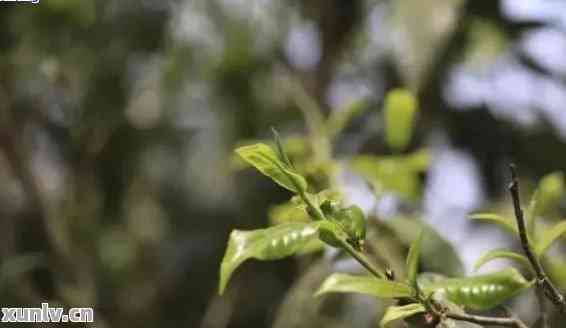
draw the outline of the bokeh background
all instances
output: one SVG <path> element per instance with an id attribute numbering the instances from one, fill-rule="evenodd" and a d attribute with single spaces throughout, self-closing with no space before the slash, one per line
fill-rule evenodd
<path id="1" fill-rule="evenodd" d="M 382 307 L 379 302 L 360 296 L 314 299 L 309 294 L 329 272 L 353 267 L 352 262 L 335 260 L 332 251 L 274 262 L 249 262 L 237 271 L 224 297 L 217 296 L 218 269 L 231 229 L 255 229 L 269 225 L 269 210 L 291 195 L 256 172 L 233 167 L 233 148 L 247 141 L 270 138 L 270 126 L 276 127 L 283 137 L 307 135 L 309 129 L 304 107 L 319 107 L 324 116 L 332 116 L 358 101 L 365 106 L 337 135 L 331 151 L 339 164 L 354 154 L 391 155 L 384 140 L 383 99 L 388 90 L 401 87 L 411 91 L 419 101 L 418 118 L 408 152 L 427 147 L 431 155 L 430 167 L 420 175 L 417 199 L 407 206 L 393 191 L 376 197 L 361 177 L 345 169 L 338 180 L 351 202 L 361 205 L 379 226 L 400 213 L 415 213 L 455 249 L 462 263 L 445 264 L 440 253 L 429 255 L 450 272 L 472 273 L 473 262 L 486 250 L 496 247 L 517 247 L 516 241 L 495 227 L 469 222 L 467 214 L 485 207 L 509 212 L 507 162 L 517 162 L 526 193 L 545 174 L 566 169 L 566 2 L 559 0 L 502 0 L 496 1 L 424 0 L 286 0 L 43 0 L 39 5 L 0 3 L 0 303 L 4 306 L 37 306 L 43 301 L 66 306 L 95 306 L 95 327 L 373 327 Z M 383 232 L 382 252 L 395 259 L 404 256 L 407 244 L 396 234 Z M 511 305 L 528 322 L 535 321 L 532 296 Z M 412 232 L 410 224 L 397 230 L 403 236 Z M 556 215 L 564 214 L 565 205 L 561 200 Z M 560 248 L 553 250 L 558 258 L 565 253 Z"/>

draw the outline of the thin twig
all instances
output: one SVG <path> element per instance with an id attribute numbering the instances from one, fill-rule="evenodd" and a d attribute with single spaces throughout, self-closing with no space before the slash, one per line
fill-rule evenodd
<path id="1" fill-rule="evenodd" d="M 562 313 L 566 313 L 566 301 L 564 297 L 548 278 L 538 258 L 535 254 L 529 240 L 525 223 L 523 211 L 522 212 L 519 191 L 519 183 L 515 165 L 511 164 L 510 167 L 512 178 L 509 188 L 513 201 L 516 220 L 522 247 L 535 273 L 536 277 L 537 288 L 542 289 L 544 294 L 553 304 L 559 308 Z"/>
<path id="2" fill-rule="evenodd" d="M 464 321 L 481 325 L 495 325 L 504 327 L 523 328 L 527 328 L 529 327 L 518 318 L 501 318 L 489 317 L 474 315 L 459 313 L 449 313 L 444 314 L 446 317 L 458 321 Z"/>
<path id="3" fill-rule="evenodd" d="M 359 252 L 347 242 L 341 238 L 339 238 L 341 244 L 344 250 L 350 254 L 354 259 L 373 275 L 377 278 L 382 279 L 387 279 L 385 274 L 381 272 L 371 264 L 371 263 L 363 254 Z"/>

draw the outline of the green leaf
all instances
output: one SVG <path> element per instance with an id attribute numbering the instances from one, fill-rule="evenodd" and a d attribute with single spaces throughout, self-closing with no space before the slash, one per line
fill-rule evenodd
<path id="1" fill-rule="evenodd" d="M 545 267 L 548 273 L 551 280 L 556 283 L 557 287 L 563 290 L 566 290 L 566 263 L 563 258 L 561 259 L 557 258 L 553 256 L 551 258 L 550 256 L 543 259 Z"/>
<path id="2" fill-rule="evenodd" d="M 413 200 L 417 198 L 419 194 L 420 181 L 419 174 L 425 170 L 429 163 L 429 157 L 426 151 L 420 151 L 412 154 L 400 156 L 378 156 L 364 155 L 356 156 L 349 162 L 352 169 L 370 182 L 378 194 L 384 192 L 393 192 L 406 199 Z"/>
<path id="3" fill-rule="evenodd" d="M 283 258 L 303 251 L 318 239 L 318 232 L 319 222 L 308 223 L 296 222 L 294 223 L 289 223 L 265 229 L 246 231 L 234 230 L 230 235 L 227 249 L 221 264 L 219 288 L 219 293 L 222 294 L 234 270 L 245 261 L 252 258 L 260 260 L 274 260 Z"/>
<path id="4" fill-rule="evenodd" d="M 418 268 L 421 246 L 424 233 L 422 231 L 417 239 L 415 239 L 411 246 L 406 260 L 407 266 L 407 273 L 409 284 L 413 287 L 416 283 L 416 281 L 418 272 Z"/>
<path id="5" fill-rule="evenodd" d="M 310 218 L 304 206 L 298 205 L 291 201 L 290 201 L 270 207 L 268 214 L 270 221 L 271 225 L 277 225 L 285 223 L 294 222 L 310 222 Z"/>
<path id="6" fill-rule="evenodd" d="M 431 160 L 431 156 L 429 150 L 425 149 L 421 149 L 405 156 L 406 161 L 408 166 L 415 172 L 423 172 L 427 170 L 430 166 Z"/>
<path id="7" fill-rule="evenodd" d="M 406 305 L 402 306 L 392 306 L 388 307 L 383 317 L 380 322 L 380 327 L 385 327 L 389 324 L 395 321 L 404 319 L 412 316 L 416 314 L 425 312 L 426 310 L 422 304 L 416 303 Z"/>
<path id="8" fill-rule="evenodd" d="M 415 115 L 417 110 L 417 101 L 413 95 L 408 90 L 402 89 L 395 89 L 387 93 L 385 100 L 385 110 L 386 136 L 386 140 L 390 147 L 398 151 L 404 150 L 410 142 L 413 132 L 413 127 L 415 119 Z"/>
<path id="9" fill-rule="evenodd" d="M 451 276 L 459 276 L 464 274 L 464 268 L 458 254 L 451 243 L 444 239 L 433 227 L 418 219 L 414 218 L 398 217 L 387 221 L 385 225 L 392 230 L 399 239 L 408 246 L 415 240 L 423 230 L 426 235 L 422 242 L 421 249 L 420 262 L 423 267 L 420 271 L 429 271 Z"/>
<path id="10" fill-rule="evenodd" d="M 479 214 L 474 214 L 470 216 L 471 219 L 485 221 L 490 223 L 494 223 L 499 225 L 505 229 L 517 235 L 518 234 L 518 230 L 515 223 L 500 215 L 492 213 L 477 213 Z"/>
<path id="11" fill-rule="evenodd" d="M 340 209 L 333 215 L 328 218 L 337 224 L 346 235 L 346 241 L 356 249 L 356 250 L 361 251 L 365 242 L 367 228 L 366 225 L 366 218 L 361 209 L 358 206 L 354 205 L 349 207 Z"/>
<path id="12" fill-rule="evenodd" d="M 292 168 L 294 169 L 293 165 L 283 147 L 278 131 L 275 128 L 271 127 L 274 138 L 279 158 L 287 167 Z"/>
<path id="13" fill-rule="evenodd" d="M 342 243 L 345 242 L 348 237 L 341 227 L 336 222 L 332 221 L 325 220 L 320 222 L 319 231 L 319 236 L 320 240 L 329 245 L 338 248 L 342 248 Z"/>
<path id="14" fill-rule="evenodd" d="M 564 183 L 564 175 L 560 172 L 554 172 L 543 177 L 540 181 L 532 197 L 526 214 L 527 218 L 527 226 L 530 238 L 531 236 L 533 240 L 536 240 L 535 236 L 536 226 L 536 218 L 539 216 L 545 215 L 556 208 L 557 205 L 564 193 L 565 188 Z"/>
<path id="15" fill-rule="evenodd" d="M 423 286 L 424 293 L 439 293 L 445 295 L 448 300 L 456 304 L 471 308 L 477 310 L 488 310 L 500 304 L 531 286 L 532 283 L 528 282 L 515 268 L 508 268 L 507 269 L 494 273 L 462 278 L 451 278 Z"/>
<path id="16" fill-rule="evenodd" d="M 296 173 L 286 164 L 281 161 L 273 149 L 265 144 L 259 143 L 257 144 L 240 147 L 235 150 L 238 155 L 265 175 L 269 177 L 283 187 L 293 192 L 297 193 L 306 191 L 308 186 L 304 177 Z"/>
<path id="17" fill-rule="evenodd" d="M 530 270 L 531 268 L 530 264 L 527 258 L 524 256 L 515 252 L 503 249 L 494 249 L 486 253 L 479 258 L 474 265 L 474 270 L 478 271 L 477 270 L 486 263 L 496 259 L 504 258 L 513 260 L 518 262 L 526 268 Z"/>
<path id="18" fill-rule="evenodd" d="M 414 295 L 412 288 L 406 284 L 391 281 L 383 279 L 379 279 L 372 276 L 356 276 L 338 273 L 332 275 L 325 280 L 320 288 L 314 296 L 319 296 L 328 293 L 359 293 L 374 296 L 380 298 L 395 298 L 410 297 Z"/>
<path id="19" fill-rule="evenodd" d="M 543 233 L 541 237 L 537 242 L 535 246 L 535 251 L 538 256 L 542 256 L 555 241 L 559 238 L 566 233 L 566 221 L 557 224 Z"/>

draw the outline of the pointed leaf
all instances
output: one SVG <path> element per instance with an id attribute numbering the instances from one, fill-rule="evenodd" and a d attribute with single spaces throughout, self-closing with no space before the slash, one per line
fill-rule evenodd
<path id="1" fill-rule="evenodd" d="M 564 175 L 560 172 L 554 172 L 543 177 L 540 181 L 532 197 L 526 214 L 527 218 L 527 226 L 530 237 L 536 240 L 535 236 L 536 228 L 536 217 L 547 214 L 551 210 L 555 209 L 557 204 L 564 193 L 565 186 L 564 185 Z"/>
<path id="2" fill-rule="evenodd" d="M 235 150 L 238 155 L 265 175 L 269 177 L 283 187 L 296 193 L 306 190 L 308 186 L 304 177 L 296 173 L 286 164 L 281 161 L 275 151 L 266 144 L 259 143 L 253 145 L 240 147 Z"/>
<path id="3" fill-rule="evenodd" d="M 300 252 L 311 246 L 313 242 L 318 239 L 318 222 L 307 223 L 299 222 L 295 222 L 272 227 L 271 228 L 247 231 L 234 230 L 230 235 L 228 246 L 221 265 L 219 288 L 219 293 L 222 294 L 232 274 L 236 268 L 248 259 L 253 258 L 260 260 L 274 260 L 283 258 Z"/>
<path id="4" fill-rule="evenodd" d="M 415 115 L 417 110 L 417 100 L 408 90 L 402 89 L 395 89 L 387 93 L 385 101 L 385 106 L 386 140 L 390 147 L 398 151 L 404 150 L 410 142 L 413 132 L 413 127 L 415 119 Z"/>
<path id="5" fill-rule="evenodd" d="M 413 287 L 416 282 L 418 271 L 418 267 L 421 247 L 423 236 L 423 232 L 421 232 L 418 238 L 414 240 L 411 246 L 406 260 L 407 268 L 407 272 L 409 284 Z"/>
<path id="6" fill-rule="evenodd" d="M 424 293 L 440 293 L 445 295 L 448 300 L 456 304 L 468 307 L 477 310 L 488 310 L 498 305 L 519 293 L 532 285 L 514 268 L 509 268 L 499 272 L 463 278 L 452 278 L 430 284 L 423 286 Z"/>
<path id="7" fill-rule="evenodd" d="M 271 127 L 274 138 L 278 154 L 280 160 L 284 162 L 287 167 L 294 168 L 293 165 L 283 147 L 278 131 L 275 128 Z"/>
<path id="8" fill-rule="evenodd" d="M 397 217 L 386 222 L 386 226 L 394 231 L 395 234 L 403 243 L 408 245 L 416 239 L 421 231 L 425 231 L 426 237 L 422 240 L 420 260 L 422 267 L 421 271 L 427 271 L 434 272 L 450 276 L 460 276 L 464 274 L 464 268 L 461 260 L 453 245 L 445 239 L 437 232 L 433 226 L 427 224 L 421 220 L 416 218 Z"/>
<path id="9" fill-rule="evenodd" d="M 478 271 L 477 270 L 486 263 L 496 259 L 504 258 L 513 260 L 518 262 L 526 268 L 530 270 L 531 268 L 530 264 L 527 258 L 522 255 L 508 250 L 502 249 L 494 249 L 486 253 L 479 258 L 474 265 L 474 270 Z"/>
<path id="10" fill-rule="evenodd" d="M 491 213 L 477 213 L 479 214 L 474 214 L 470 216 L 471 219 L 484 221 L 497 224 L 509 231 L 515 234 L 518 234 L 518 230 L 515 224 L 515 223 L 500 215 Z"/>
<path id="11" fill-rule="evenodd" d="M 405 284 L 377 278 L 370 276 L 357 276 L 337 273 L 332 275 L 324 281 L 322 285 L 315 295 L 318 296 L 327 293 L 358 293 L 365 294 L 381 298 L 390 298 L 411 297 L 413 294 L 412 288 Z"/>
<path id="12" fill-rule="evenodd" d="M 557 224 L 553 227 L 545 231 L 541 236 L 536 245 L 535 249 L 538 256 L 542 256 L 555 241 L 563 235 L 566 234 L 566 221 Z"/>
<path id="13" fill-rule="evenodd" d="M 425 307 L 421 304 L 417 303 L 412 303 L 414 304 L 410 304 L 402 306 L 390 306 L 386 311 L 383 317 L 380 322 L 380 327 L 384 328 L 389 324 L 395 321 L 404 319 L 412 316 L 416 314 L 425 312 L 426 311 Z"/>

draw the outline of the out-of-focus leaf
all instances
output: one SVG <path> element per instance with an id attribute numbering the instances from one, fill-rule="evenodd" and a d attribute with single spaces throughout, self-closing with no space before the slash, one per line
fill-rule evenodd
<path id="1" fill-rule="evenodd" d="M 456 304 L 478 310 L 488 310 L 500 304 L 524 290 L 531 285 L 515 268 L 508 268 L 499 272 L 463 278 L 451 278 L 428 285 L 423 286 L 424 293 L 437 293 L 444 294 L 448 300 Z"/>
<path id="2" fill-rule="evenodd" d="M 386 128 L 386 140 L 390 147 L 398 151 L 401 151 L 405 149 L 409 143 L 413 133 L 413 127 L 418 106 L 416 98 L 408 90 L 402 89 L 395 89 L 388 92 L 385 99 L 385 105 L 384 109 Z"/>
<path id="3" fill-rule="evenodd" d="M 405 156 L 378 156 L 362 155 L 354 157 L 350 162 L 351 168 L 371 183 L 378 193 L 385 192 L 393 192 L 406 199 L 413 200 L 417 198 L 419 193 L 419 174 L 427 168 L 428 164 L 428 155 L 422 151 Z"/>
<path id="4" fill-rule="evenodd" d="M 413 153 L 409 154 L 405 157 L 407 165 L 413 170 L 417 172 L 422 172 L 426 171 L 429 167 L 431 162 L 431 158 L 430 153 L 427 149 L 421 149 Z"/>
<path id="5" fill-rule="evenodd" d="M 414 293 L 411 287 L 402 283 L 376 278 L 372 276 L 356 276 L 338 273 L 332 275 L 325 280 L 320 288 L 315 295 L 317 296 L 328 293 L 358 293 L 365 294 L 381 298 L 392 298 L 411 297 Z"/>
<path id="6" fill-rule="evenodd" d="M 361 114 L 367 107 L 367 101 L 364 99 L 355 101 L 350 104 L 345 108 L 337 111 L 333 111 L 328 120 L 326 126 L 327 132 L 330 137 L 335 136 L 341 132 L 347 125 L 351 120 Z"/>
<path id="7" fill-rule="evenodd" d="M 425 233 L 427 237 L 422 241 L 421 250 L 421 262 L 423 270 L 430 271 L 450 276 L 461 276 L 464 272 L 463 265 L 457 253 L 452 245 L 438 234 L 434 228 L 418 219 L 401 217 L 397 217 L 386 222 L 385 225 L 393 230 L 401 241 L 408 245 L 417 238 L 421 231 Z"/>
<path id="8" fill-rule="evenodd" d="M 531 199 L 527 212 L 527 227 L 531 237 L 535 237 L 536 227 L 536 218 L 539 216 L 544 215 L 555 209 L 560 199 L 563 197 L 565 188 L 564 183 L 564 175 L 560 172 L 554 172 L 543 177 L 540 181 Z"/>
<path id="9" fill-rule="evenodd" d="M 543 177 L 539 184 L 537 191 L 537 202 L 535 214 L 542 214 L 557 204 L 557 203 L 564 194 L 565 187 L 564 184 L 564 174 L 560 172 L 554 172 Z"/>
<path id="10" fill-rule="evenodd" d="M 386 312 L 380 322 L 380 327 L 384 328 L 389 324 L 395 321 L 404 319 L 412 316 L 416 314 L 425 312 L 426 311 L 425 307 L 421 304 L 417 303 L 412 303 L 414 304 L 410 304 L 402 306 L 391 306 L 387 308 Z"/>
<path id="11" fill-rule="evenodd" d="M 421 247 L 423 236 L 422 231 L 418 238 L 414 240 L 409 250 L 406 262 L 407 262 L 407 277 L 410 285 L 413 286 L 417 283 L 416 282 L 418 271 L 418 267 Z"/>
<path id="12" fill-rule="evenodd" d="M 219 293 L 222 294 L 232 274 L 236 268 L 248 259 L 253 258 L 260 260 L 274 260 L 283 258 L 301 252 L 315 240 L 318 238 L 318 222 L 307 223 L 296 222 L 281 225 L 265 229 L 246 231 L 235 230 L 231 233 L 226 252 L 222 261 L 220 272 Z"/>
<path id="13" fill-rule="evenodd" d="M 527 258 L 524 256 L 515 252 L 503 249 L 494 249 L 486 253 L 479 258 L 474 265 L 474 270 L 477 270 L 486 263 L 487 263 L 493 260 L 498 259 L 504 258 L 513 260 L 518 262 L 526 268 L 530 270 L 530 264 Z"/>
<path id="14" fill-rule="evenodd" d="M 553 243 L 559 238 L 566 233 L 566 221 L 563 221 L 550 228 L 543 233 L 537 242 L 535 246 L 535 251 L 538 256 L 542 256 Z"/>
<path id="15" fill-rule="evenodd" d="M 292 171 L 286 164 L 281 161 L 273 149 L 265 144 L 258 143 L 253 145 L 240 147 L 236 149 L 236 153 L 242 157 L 247 162 L 280 185 L 285 188 L 296 193 L 307 190 L 308 185 L 304 177 Z"/>
<path id="16" fill-rule="evenodd" d="M 543 258 L 544 264 L 552 281 L 555 282 L 560 289 L 565 290 L 566 288 L 566 263 L 563 258 L 560 260 L 555 257 L 548 256 L 548 257 Z"/>
<path id="17" fill-rule="evenodd" d="M 515 223 L 504 217 L 500 215 L 492 213 L 479 213 L 470 215 L 470 219 L 477 220 L 485 221 L 491 223 L 497 224 L 509 231 L 517 235 L 518 231 Z"/>

